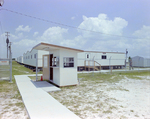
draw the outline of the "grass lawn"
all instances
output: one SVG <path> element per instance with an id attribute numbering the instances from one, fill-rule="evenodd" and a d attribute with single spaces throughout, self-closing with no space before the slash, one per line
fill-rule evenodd
<path id="1" fill-rule="evenodd" d="M 28 118 L 28 116 L 26 112 L 25 107 L 22 101 L 22 99 L 17 87 L 14 77 L 14 75 L 31 74 L 33 74 L 32 70 L 29 69 L 24 67 L 23 65 L 20 65 L 14 61 L 12 63 L 12 82 L 14 83 L 9 83 L 9 81 L 5 80 L 0 80 L 0 119 L 7 118 L 20 118 L 25 117 L 23 118 Z M 3 72 L 0 72 L 2 74 L 0 74 L 2 77 Z"/>

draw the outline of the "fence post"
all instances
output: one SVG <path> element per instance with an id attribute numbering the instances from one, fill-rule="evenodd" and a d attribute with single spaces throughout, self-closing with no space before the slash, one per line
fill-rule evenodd
<path id="1" fill-rule="evenodd" d="M 9 56 L 10 60 L 9 58 L 10 62 L 10 83 L 12 83 L 12 58 L 11 47 L 10 49 L 10 56 L 9 54 L 10 58 Z"/>
<path id="2" fill-rule="evenodd" d="M 37 75 L 38 71 L 38 65 L 37 67 L 38 63 L 38 53 L 36 53 L 36 82 L 38 79 Z"/>

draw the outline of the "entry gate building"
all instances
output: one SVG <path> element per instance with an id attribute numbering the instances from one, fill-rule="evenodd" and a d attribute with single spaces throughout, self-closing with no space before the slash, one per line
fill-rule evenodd
<path id="1" fill-rule="evenodd" d="M 50 80 L 53 83 L 59 86 L 66 86 L 73 85 L 77 85 L 78 81 L 77 80 L 77 53 L 82 52 L 84 51 L 67 47 L 66 47 L 55 45 L 45 43 L 41 43 L 32 48 L 34 49 L 48 51 L 50 52 L 46 55 L 43 55 L 43 78 L 46 79 Z"/>

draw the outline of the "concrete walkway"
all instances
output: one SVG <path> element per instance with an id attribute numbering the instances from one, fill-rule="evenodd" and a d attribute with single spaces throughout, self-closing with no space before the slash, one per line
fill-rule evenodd
<path id="1" fill-rule="evenodd" d="M 35 86 L 34 84 L 28 76 L 30 75 L 16 75 L 14 76 L 19 90 L 26 108 L 29 115 L 30 119 L 80 119 L 80 118 L 64 106 L 56 100 L 49 94 L 39 86 Z"/>

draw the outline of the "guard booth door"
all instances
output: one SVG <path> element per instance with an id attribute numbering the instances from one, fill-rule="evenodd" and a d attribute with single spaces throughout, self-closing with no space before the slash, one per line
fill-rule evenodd
<path id="1" fill-rule="evenodd" d="M 49 74 L 49 55 L 43 55 L 43 79 L 45 79 L 49 80 L 50 79 Z"/>
<path id="2" fill-rule="evenodd" d="M 53 80 L 53 59 L 52 61 L 53 57 L 53 54 L 50 54 L 50 61 L 49 59 L 50 63 L 49 62 L 50 66 L 50 80 L 54 81 Z"/>

